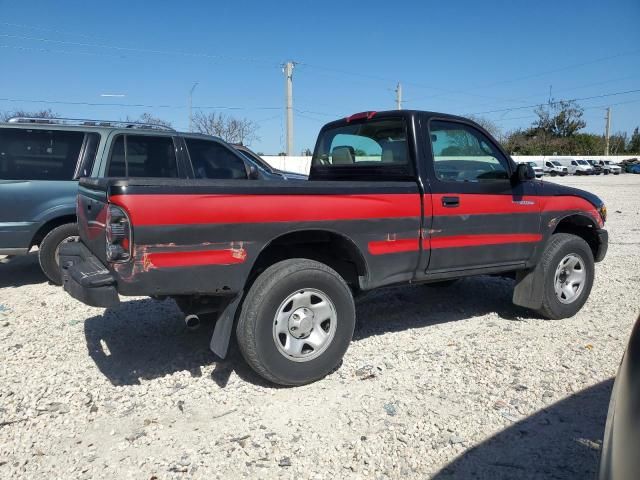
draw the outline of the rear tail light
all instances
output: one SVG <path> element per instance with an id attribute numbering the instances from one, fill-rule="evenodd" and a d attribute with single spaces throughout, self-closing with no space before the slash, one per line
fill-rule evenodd
<path id="1" fill-rule="evenodd" d="M 106 257 L 109 262 L 125 262 L 131 259 L 131 230 L 129 218 L 124 210 L 114 205 L 109 205 L 107 212 L 106 229 Z"/>

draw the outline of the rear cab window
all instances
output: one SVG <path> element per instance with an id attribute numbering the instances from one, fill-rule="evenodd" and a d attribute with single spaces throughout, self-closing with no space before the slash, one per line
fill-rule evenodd
<path id="1" fill-rule="evenodd" d="M 354 178 L 364 175 L 373 177 L 378 176 L 383 180 L 401 177 L 411 177 L 413 173 L 413 166 L 409 153 L 406 124 L 403 118 L 387 118 L 376 120 L 369 120 L 362 122 L 356 122 L 325 129 L 320 134 L 311 163 L 312 175 L 331 178 L 338 178 L 342 176 Z"/>
<path id="2" fill-rule="evenodd" d="M 85 137 L 85 132 L 59 130 L 3 128 L 0 131 L 0 179 L 7 180 L 47 180 L 72 181 L 78 165 L 78 161 Z"/>
<path id="3" fill-rule="evenodd" d="M 114 139 L 112 144 L 106 173 L 106 177 L 118 177 L 165 178 L 179 178 L 179 171 L 175 145 L 172 136 L 163 136 L 128 134 L 119 134 Z"/>

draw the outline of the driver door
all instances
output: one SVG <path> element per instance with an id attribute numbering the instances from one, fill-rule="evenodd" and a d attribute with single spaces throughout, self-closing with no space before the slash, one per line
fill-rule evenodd
<path id="1" fill-rule="evenodd" d="M 432 119 L 429 124 L 429 138 L 432 157 L 428 171 L 432 193 L 432 211 L 433 217 L 431 229 L 427 232 L 431 253 L 427 274 L 462 271 L 485 268 L 499 270 L 523 264 L 532 256 L 536 247 L 542 239 L 540 232 L 540 205 L 535 193 L 535 182 L 511 183 L 513 171 L 512 163 L 490 138 L 472 124 L 448 120 Z"/>

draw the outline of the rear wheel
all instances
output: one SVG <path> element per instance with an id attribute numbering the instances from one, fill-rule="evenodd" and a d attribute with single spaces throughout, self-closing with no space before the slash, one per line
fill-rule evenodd
<path id="1" fill-rule="evenodd" d="M 590 293 L 593 284 L 595 269 L 592 251 L 589 246 L 582 238 L 569 234 L 560 233 L 552 236 L 542 255 L 541 264 L 544 274 L 543 302 L 539 312 L 544 316 L 551 319 L 559 319 L 571 317 L 577 313 L 585 303 Z"/>
<path id="2" fill-rule="evenodd" d="M 72 223 L 59 226 L 53 229 L 44 237 L 39 246 L 39 261 L 41 268 L 46 276 L 54 284 L 59 285 L 63 284 L 59 267 L 59 250 L 61 245 L 65 243 L 78 241 L 78 228 L 76 223 Z"/>
<path id="3" fill-rule="evenodd" d="M 302 385 L 322 378 L 335 369 L 349 346 L 355 326 L 355 305 L 350 289 L 339 274 L 324 264 L 309 259 L 289 259 L 273 265 L 263 272 L 255 281 L 244 299 L 236 331 L 237 340 L 244 358 L 259 375 L 271 382 L 282 385 Z"/>

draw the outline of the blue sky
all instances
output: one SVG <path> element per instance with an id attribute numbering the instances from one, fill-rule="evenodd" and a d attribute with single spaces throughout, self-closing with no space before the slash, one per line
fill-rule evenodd
<path id="1" fill-rule="evenodd" d="M 251 146 L 264 153 L 276 153 L 284 149 L 284 81 L 280 64 L 289 59 L 299 62 L 294 71 L 295 149 L 312 148 L 319 128 L 324 122 L 359 111 L 393 109 L 395 82 L 403 82 L 404 107 L 460 114 L 481 113 L 506 131 L 531 124 L 534 104 L 547 101 L 551 84 L 554 98 L 584 98 L 640 89 L 640 0 L 582 1 L 458 1 L 454 2 L 308 1 L 126 1 L 93 2 L 79 1 L 0 1 L 0 110 L 50 108 L 64 116 L 117 119 L 148 112 L 171 121 L 179 130 L 188 128 L 187 97 L 193 82 L 199 82 L 193 96 L 193 107 L 234 107 L 210 109 L 259 122 L 259 140 Z M 613 106 L 612 131 L 630 131 L 640 124 L 640 92 L 582 100 L 588 132 L 603 133 L 605 106 Z M 41 100 L 78 103 L 72 104 L 27 102 L 23 100 Z M 122 98 L 100 97 L 104 94 L 125 94 Z"/>

